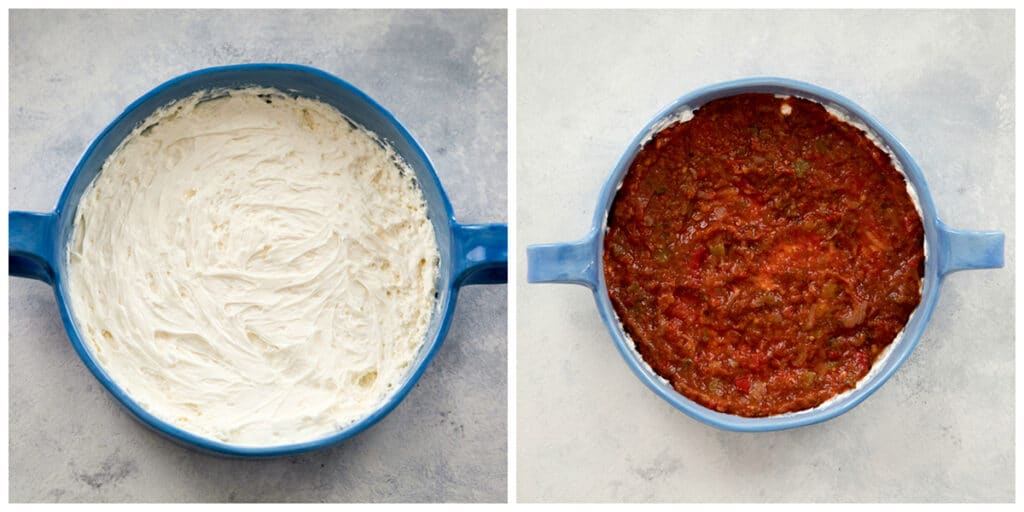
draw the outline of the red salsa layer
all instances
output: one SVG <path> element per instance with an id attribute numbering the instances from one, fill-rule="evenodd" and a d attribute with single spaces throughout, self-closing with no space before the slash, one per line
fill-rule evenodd
<path id="1" fill-rule="evenodd" d="M 919 302 L 924 265 L 923 223 L 907 191 L 907 183 L 890 158 L 859 129 L 835 117 L 814 101 L 764 94 L 745 94 L 713 100 L 697 110 L 691 120 L 665 127 L 643 146 L 631 165 L 609 215 L 603 255 L 605 276 L 611 301 L 642 358 L 679 392 L 714 410 L 748 417 L 767 416 L 811 408 L 855 386 L 904 326 Z"/>

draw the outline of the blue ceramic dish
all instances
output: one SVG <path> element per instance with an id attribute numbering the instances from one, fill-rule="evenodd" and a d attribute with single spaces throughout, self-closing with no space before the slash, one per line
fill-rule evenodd
<path id="1" fill-rule="evenodd" d="M 633 139 L 601 191 L 590 232 L 582 240 L 566 243 L 529 246 L 528 251 L 528 282 L 572 283 L 589 287 L 593 292 L 600 313 L 619 351 L 638 378 L 657 394 L 688 415 L 709 425 L 728 430 L 750 432 L 779 430 L 813 424 L 833 418 L 851 409 L 870 395 L 892 376 L 916 346 L 934 309 L 944 276 L 959 270 L 1002 267 L 1004 235 L 998 232 L 960 230 L 948 227 L 938 217 L 923 174 L 911 156 L 892 134 L 870 115 L 848 99 L 818 86 L 782 78 L 751 78 L 712 85 L 685 95 L 654 117 Z M 752 92 L 790 95 L 809 99 L 839 111 L 848 119 L 867 127 L 901 165 L 919 200 L 925 229 L 926 260 L 921 303 L 910 318 L 903 334 L 873 373 L 856 388 L 817 408 L 763 418 L 751 418 L 721 413 L 702 406 L 677 392 L 642 360 L 625 333 L 609 298 L 604 276 L 602 258 L 607 216 L 620 184 L 637 152 L 648 137 L 668 125 L 675 116 L 688 110 L 694 110 L 717 98 Z"/>
<path id="2" fill-rule="evenodd" d="M 93 374 L 120 403 L 146 425 L 177 442 L 215 454 L 245 457 L 262 457 L 287 455 L 326 447 L 356 434 L 376 423 L 402 400 L 417 381 L 440 346 L 450 323 L 459 289 L 465 285 L 505 283 L 507 274 L 507 226 L 503 224 L 460 224 L 455 221 L 450 203 L 425 152 L 403 126 L 387 111 L 355 87 L 323 71 L 303 66 L 280 64 L 249 64 L 206 69 L 187 74 L 166 82 L 133 103 L 99 135 L 85 152 L 71 176 L 53 212 L 45 213 L 9 212 L 9 275 L 43 280 L 54 287 L 57 303 L 72 346 Z M 417 181 L 426 198 L 440 254 L 437 300 L 425 342 L 404 380 L 387 400 L 369 416 L 337 433 L 314 441 L 283 446 L 251 447 L 229 445 L 191 434 L 157 418 L 138 405 L 104 371 L 83 342 L 68 305 L 66 283 L 66 245 L 72 232 L 75 211 L 81 195 L 100 171 L 107 157 L 134 128 L 160 107 L 202 90 L 250 86 L 271 87 L 293 95 L 313 98 L 332 105 L 355 122 L 374 132 L 394 148 L 415 172 Z"/>

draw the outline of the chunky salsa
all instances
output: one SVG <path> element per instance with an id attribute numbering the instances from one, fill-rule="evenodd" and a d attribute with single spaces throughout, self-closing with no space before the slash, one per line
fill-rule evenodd
<path id="1" fill-rule="evenodd" d="M 855 386 L 900 331 L 920 301 L 924 261 L 922 221 L 908 193 L 906 179 L 894 166 L 890 157 L 857 128 L 837 118 L 815 101 L 764 94 L 744 94 L 714 100 L 697 109 L 692 119 L 666 127 L 643 146 L 629 168 L 609 214 L 603 258 L 609 296 L 624 327 L 644 360 L 679 392 L 711 409 L 741 416 L 767 416 L 811 408 Z"/>

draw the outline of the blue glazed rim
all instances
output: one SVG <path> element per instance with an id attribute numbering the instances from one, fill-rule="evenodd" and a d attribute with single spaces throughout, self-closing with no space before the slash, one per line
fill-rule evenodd
<path id="1" fill-rule="evenodd" d="M 9 211 L 9 275 L 41 280 L 53 286 L 65 329 L 76 352 L 91 372 L 117 401 L 146 426 L 177 443 L 215 455 L 249 458 L 277 457 L 325 448 L 357 434 L 378 422 L 398 405 L 416 383 L 441 345 L 451 323 L 459 288 L 468 285 L 505 283 L 507 279 L 507 224 L 461 224 L 456 221 L 451 206 L 429 157 L 408 130 L 387 110 L 359 89 L 338 77 L 312 67 L 290 64 L 268 63 L 221 66 L 197 70 L 166 81 L 132 103 L 94 139 L 72 172 L 53 212 L 43 213 Z M 384 143 L 400 145 L 406 152 L 399 151 L 416 173 L 416 179 L 427 198 L 430 215 L 442 256 L 436 303 L 431 322 L 431 331 L 403 381 L 391 395 L 371 414 L 333 434 L 316 440 L 277 446 L 244 446 L 225 443 L 193 434 L 154 416 L 134 401 L 98 364 L 80 336 L 66 299 L 64 255 L 75 211 L 82 192 L 100 171 L 90 164 L 90 176 L 85 176 L 86 168 L 102 143 L 108 150 L 99 159 L 104 160 L 123 137 L 107 140 L 114 131 L 128 132 L 154 110 L 168 102 L 155 100 L 176 87 L 197 83 L 194 91 L 217 87 L 203 84 L 205 79 L 216 80 L 226 75 L 255 77 L 238 81 L 243 86 L 269 86 L 260 77 L 290 76 L 289 80 L 307 80 L 347 98 L 353 108 L 373 117 L 392 133 L 392 138 L 382 137 Z M 331 102 L 335 100 L 290 89 L 283 92 Z M 350 112 L 334 104 L 349 117 Z M 188 94 L 174 96 L 177 100 Z"/>
<path id="2" fill-rule="evenodd" d="M 632 140 L 602 188 L 590 232 L 582 239 L 567 243 L 528 246 L 528 281 L 536 283 L 564 283 L 584 285 L 591 289 L 601 316 L 620 353 L 636 376 L 651 390 L 685 414 L 704 423 L 721 429 L 742 432 L 759 432 L 781 430 L 823 422 L 849 411 L 881 387 L 899 368 L 917 345 L 933 312 L 944 276 L 959 270 L 1002 267 L 1004 234 L 998 232 L 984 231 L 964 231 L 948 227 L 939 219 L 922 171 L 906 149 L 880 122 L 853 102 L 836 93 L 812 84 L 778 77 L 757 77 L 719 83 L 698 89 L 681 97 L 654 116 Z M 679 393 L 649 367 L 634 349 L 610 301 L 604 277 L 602 255 L 607 216 L 621 182 L 638 151 L 649 137 L 669 124 L 681 112 L 696 109 L 714 99 L 750 92 L 770 93 L 806 98 L 833 108 L 867 129 L 899 163 L 917 196 L 925 229 L 926 259 L 921 302 L 909 320 L 901 338 L 896 341 L 886 357 L 876 362 L 880 366 L 854 389 L 817 408 L 774 416 L 754 418 L 722 413 L 708 408 Z"/>

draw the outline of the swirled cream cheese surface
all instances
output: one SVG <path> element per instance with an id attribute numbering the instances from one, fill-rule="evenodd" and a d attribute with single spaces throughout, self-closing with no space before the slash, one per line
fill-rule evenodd
<path id="1" fill-rule="evenodd" d="M 200 92 L 157 111 L 125 139 L 81 198 L 67 255 L 71 306 L 80 334 L 104 370 L 146 411 L 192 434 L 234 445 L 267 447 L 321 439 L 367 416 L 398 388 L 423 343 L 434 307 L 439 255 L 424 198 L 405 163 L 372 133 L 351 123 L 334 108 L 314 100 L 290 97 L 268 88 Z"/>

